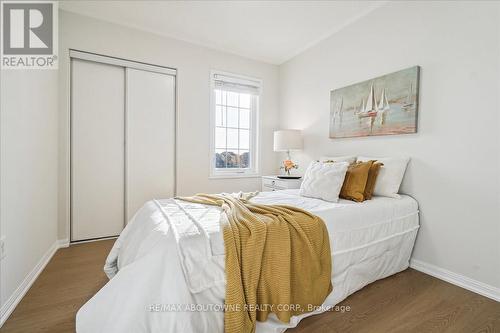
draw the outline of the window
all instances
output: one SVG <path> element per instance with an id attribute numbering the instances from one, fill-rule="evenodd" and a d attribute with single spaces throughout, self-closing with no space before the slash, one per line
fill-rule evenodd
<path id="1" fill-rule="evenodd" d="M 261 80 L 248 78 L 232 74 L 217 72 L 212 72 L 211 77 L 212 88 L 211 109 L 211 177 L 226 177 L 255 176 L 258 171 L 258 156 L 257 152 L 258 142 L 258 111 Z"/>

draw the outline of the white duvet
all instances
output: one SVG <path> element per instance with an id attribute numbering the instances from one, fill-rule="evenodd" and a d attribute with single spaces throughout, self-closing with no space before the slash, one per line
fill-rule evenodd
<path id="1" fill-rule="evenodd" d="M 225 291 L 224 246 L 219 226 L 220 208 L 190 203 L 172 199 L 150 201 L 145 204 L 128 224 L 115 243 L 106 261 L 104 269 L 110 280 L 101 290 L 78 311 L 76 321 L 77 333 L 125 333 L 157 332 L 172 333 L 223 332 L 223 308 Z M 332 279 L 334 290 L 325 301 L 325 307 L 314 313 L 319 313 L 341 301 L 367 284 L 407 268 L 409 259 L 418 227 L 418 207 L 415 200 L 407 196 L 396 199 L 376 197 L 372 200 L 359 203 L 344 200 L 334 203 L 298 196 L 298 189 L 261 193 L 251 200 L 259 203 L 292 205 L 309 211 L 321 217 L 325 222 L 329 232 L 332 251 L 333 271 Z M 284 324 L 272 317 L 265 323 L 257 323 L 257 332 L 280 332 L 289 327 L 294 327 L 307 314 L 292 318 L 290 324 Z"/>

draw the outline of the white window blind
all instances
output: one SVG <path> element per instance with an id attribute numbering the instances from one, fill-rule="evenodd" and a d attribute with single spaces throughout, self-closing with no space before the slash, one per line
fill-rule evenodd
<path id="1" fill-rule="evenodd" d="M 213 74 L 214 78 L 214 85 L 215 89 L 234 92 L 239 93 L 244 93 L 256 96 L 260 95 L 260 82 L 246 79 L 243 79 L 226 75 L 218 74 Z"/>

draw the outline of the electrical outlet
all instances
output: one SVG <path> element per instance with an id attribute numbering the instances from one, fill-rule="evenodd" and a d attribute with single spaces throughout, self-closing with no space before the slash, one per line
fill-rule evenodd
<path id="1" fill-rule="evenodd" d="M 6 255 L 5 246 L 5 242 L 6 236 L 2 236 L 0 239 L 0 260 L 2 260 L 4 259 Z"/>

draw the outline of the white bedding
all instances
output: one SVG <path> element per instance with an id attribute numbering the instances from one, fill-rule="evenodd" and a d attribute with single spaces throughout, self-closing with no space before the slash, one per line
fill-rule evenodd
<path id="1" fill-rule="evenodd" d="M 223 239 L 219 229 L 220 208 L 188 203 L 171 199 L 148 202 L 134 217 L 117 240 L 106 261 L 105 271 L 111 279 L 100 291 L 78 311 L 76 323 L 78 333 L 112 332 L 223 332 L 223 312 L 220 307 L 224 302 L 225 283 Z M 418 227 L 418 205 L 414 199 L 403 195 L 398 199 L 379 197 L 360 203 L 344 200 L 334 203 L 298 196 L 298 189 L 260 193 L 253 201 L 266 204 L 283 204 L 297 206 L 320 216 L 325 222 L 329 231 L 332 251 L 333 269 L 332 279 L 334 290 L 325 301 L 323 310 L 338 303 L 367 284 L 407 268 Z M 294 327 L 305 315 L 292 318 L 290 324 L 284 324 L 271 317 L 264 323 L 257 322 L 257 332 L 280 332 L 289 327 Z M 190 304 L 203 304 L 195 308 Z"/>

